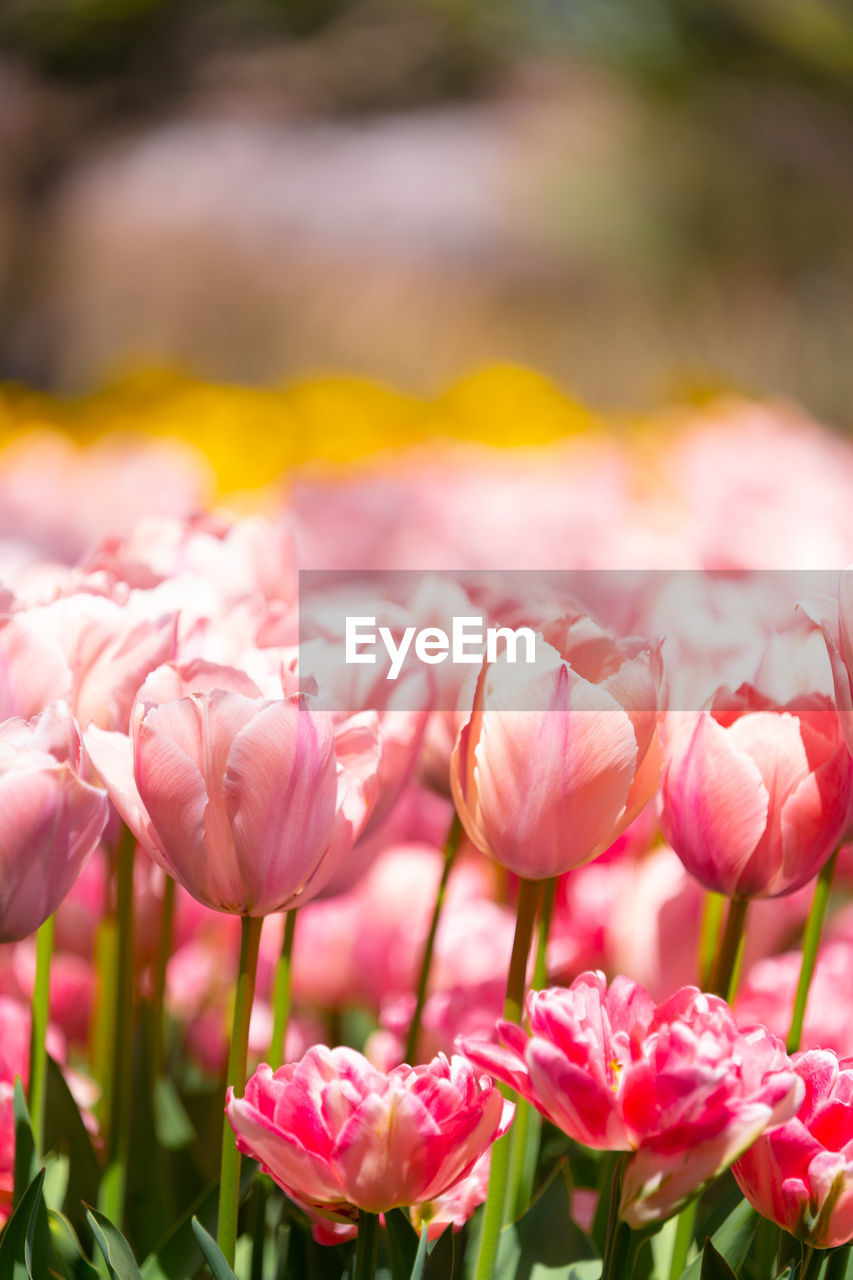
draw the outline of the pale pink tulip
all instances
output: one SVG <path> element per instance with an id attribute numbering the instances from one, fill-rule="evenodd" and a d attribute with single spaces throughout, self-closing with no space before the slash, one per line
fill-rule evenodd
<path id="1" fill-rule="evenodd" d="M 59 702 L 29 722 L 13 718 L 0 724 L 0 941 L 18 941 L 37 929 L 58 907 L 98 843 L 110 810 L 105 792 L 83 780 L 85 761 L 79 730 L 67 706 Z"/>
<path id="2" fill-rule="evenodd" d="M 853 996 L 849 978 L 853 970 L 853 938 L 843 937 L 825 941 L 820 947 L 810 985 L 800 1043 L 803 1048 L 819 1047 L 833 1050 L 839 1057 L 853 1055 Z M 739 1019 L 764 1024 L 778 1036 L 787 1037 L 792 1018 L 795 995 L 802 964 L 802 953 L 798 950 L 760 960 L 749 969 L 740 987 L 735 1008 Z"/>
<path id="3" fill-rule="evenodd" d="M 661 821 L 664 834 L 689 871 L 708 889 L 731 896 L 772 897 L 793 892 L 814 877 L 831 854 L 848 826 L 853 770 L 839 727 L 838 718 L 830 700 L 818 695 L 780 706 L 744 685 L 735 695 L 721 689 L 708 710 L 681 718 L 670 735 L 661 783 Z"/>
<path id="4" fill-rule="evenodd" d="M 783 1045 L 763 1028 L 739 1030 L 726 1003 L 687 986 L 657 1008 L 645 989 L 626 978 L 616 978 L 608 989 L 602 973 L 586 973 L 567 988 L 528 993 L 529 1033 L 511 1022 L 497 1024 L 503 1045 L 460 1042 L 471 1061 L 509 1084 L 573 1139 L 595 1149 L 633 1152 L 624 1171 L 620 1217 L 634 1228 L 669 1217 L 733 1162 L 765 1128 L 793 1116 L 802 1097 L 802 1086 L 789 1068 Z"/>
<path id="5" fill-rule="evenodd" d="M 616 641 L 584 617 L 569 617 L 552 624 L 537 641 L 537 664 L 508 663 L 505 654 L 482 670 L 470 719 L 460 732 L 451 762 L 451 787 L 460 818 L 473 844 L 524 878 L 539 879 L 559 875 L 596 857 L 624 830 L 654 793 L 660 766 L 658 728 L 664 697 L 659 645 L 637 640 Z"/>
<path id="6" fill-rule="evenodd" d="M 470 1173 L 479 1158 L 505 1127 L 503 1098 L 488 1078 L 479 1078 L 465 1059 L 439 1057 L 423 1067 L 401 1066 L 384 1075 L 353 1049 L 315 1046 L 300 1061 L 275 1071 L 263 1065 L 248 1081 L 244 1097 L 238 1099 L 229 1088 L 226 1109 L 239 1149 L 253 1158 L 293 1198 L 331 1216 L 352 1220 L 358 1210 L 376 1213 L 433 1200 Z"/>
<path id="7" fill-rule="evenodd" d="M 194 662 L 158 668 L 143 685 L 131 715 L 131 738 L 90 728 L 87 738 L 90 753 L 114 803 L 131 830 L 166 871 L 204 904 L 220 911 L 261 916 L 304 902 L 322 888 L 363 828 L 372 808 L 379 754 L 375 724 L 368 714 L 335 727 L 329 714 L 313 711 L 310 696 L 298 694 L 275 700 L 263 699 L 249 677 L 238 670 Z"/>
<path id="8" fill-rule="evenodd" d="M 838 1059 L 832 1051 L 815 1049 L 794 1055 L 790 1063 L 804 1090 L 804 1100 L 796 1115 L 782 1126 L 761 1135 L 732 1168 L 742 1192 L 757 1211 L 803 1241 L 819 1249 L 831 1249 L 853 1239 L 853 1058 Z"/>

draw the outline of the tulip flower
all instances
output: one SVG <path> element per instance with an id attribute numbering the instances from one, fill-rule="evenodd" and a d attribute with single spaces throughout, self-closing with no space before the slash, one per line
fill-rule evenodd
<path id="1" fill-rule="evenodd" d="M 536 665 L 508 662 L 506 653 L 481 671 L 470 717 L 460 732 L 451 761 L 451 788 L 461 821 L 474 845 L 520 876 L 534 881 L 558 875 L 593 859 L 612 843 L 654 794 L 660 766 L 658 727 L 665 699 L 659 644 L 642 641 L 613 639 L 588 619 L 573 616 L 548 626 L 537 640 Z"/>
<path id="2" fill-rule="evenodd" d="M 165 870 L 201 902 L 217 910 L 260 917 L 305 901 L 321 888 L 351 847 L 370 813 L 379 751 L 374 724 L 369 714 L 334 728 L 330 715 L 313 711 L 310 696 L 296 693 L 280 699 L 265 699 L 245 673 L 197 661 L 181 665 L 166 664 L 145 681 L 131 714 L 131 737 L 89 728 L 86 745 L 114 803 L 133 833 Z"/>
<path id="3" fill-rule="evenodd" d="M 668 742 L 661 784 L 661 823 L 664 834 L 689 871 L 708 889 L 734 898 L 773 897 L 793 892 L 815 876 L 834 851 L 849 822 L 853 769 L 831 700 L 818 695 L 785 705 L 775 704 L 747 685 L 733 694 L 721 689 L 708 709 L 681 720 Z"/>
<path id="4" fill-rule="evenodd" d="M 399 1066 L 386 1074 L 374 1069 L 362 1055 L 350 1048 L 315 1046 L 299 1061 L 273 1071 L 264 1065 L 249 1079 L 242 1099 L 228 1091 L 226 1111 L 241 1151 L 253 1157 L 290 1197 L 334 1219 L 355 1220 L 358 1211 L 375 1214 L 436 1199 L 468 1175 L 511 1117 L 499 1090 L 462 1058 L 438 1056 L 425 1066 Z"/>
<path id="5" fill-rule="evenodd" d="M 627 977 L 616 978 L 608 989 L 603 973 L 587 972 L 568 988 L 529 992 L 527 1003 L 529 1033 L 509 1021 L 497 1024 L 502 1044 L 460 1043 L 473 1063 L 509 1084 L 571 1138 L 593 1149 L 630 1152 L 623 1179 L 619 1216 L 633 1228 L 670 1217 L 735 1160 L 766 1128 L 793 1116 L 803 1096 L 803 1086 L 791 1070 L 782 1043 L 762 1028 L 739 1030 L 725 1001 L 686 986 L 658 1007 L 644 989 Z"/>
<path id="6" fill-rule="evenodd" d="M 760 1136 L 733 1167 L 733 1173 L 744 1195 L 758 1212 L 813 1248 L 830 1249 L 853 1239 L 853 1058 L 838 1059 L 832 1051 L 816 1049 L 797 1054 L 790 1060 L 792 1069 L 804 1087 L 804 1100 L 797 1114 L 782 1126 Z"/>
<path id="7" fill-rule="evenodd" d="M 109 806 L 105 792 L 84 780 L 85 757 L 79 731 L 68 707 L 58 702 L 30 721 L 12 718 L 0 725 L 0 941 L 18 941 L 35 931 L 55 910 L 71 888 L 98 842 L 108 818 Z"/>

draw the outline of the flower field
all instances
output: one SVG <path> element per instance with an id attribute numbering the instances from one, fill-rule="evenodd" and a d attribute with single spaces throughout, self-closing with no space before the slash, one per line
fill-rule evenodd
<path id="1" fill-rule="evenodd" d="M 0 408 L 0 1280 L 195 1280 L 776 1280 L 851 1280 L 853 1265 L 853 576 L 853 446 L 793 405 L 722 396 L 616 422 L 587 410 L 532 372 L 495 366 L 426 399 L 342 377 L 259 391 L 165 375 L 131 378 L 75 402 L 7 388 Z"/>

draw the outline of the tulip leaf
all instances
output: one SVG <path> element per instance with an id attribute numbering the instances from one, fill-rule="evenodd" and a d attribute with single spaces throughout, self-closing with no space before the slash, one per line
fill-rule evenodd
<path id="1" fill-rule="evenodd" d="M 423 1275 L 425 1280 L 457 1280 L 461 1277 L 462 1251 L 457 1248 L 457 1233 L 451 1226 L 444 1230 L 427 1255 Z"/>
<path id="2" fill-rule="evenodd" d="M 702 1252 L 700 1280 L 737 1280 L 737 1276 L 728 1263 L 716 1249 L 711 1239 L 707 1238 Z"/>
<path id="3" fill-rule="evenodd" d="M 14 1179 L 13 1203 L 18 1205 L 27 1187 L 30 1186 L 37 1172 L 38 1164 L 28 1108 L 22 1082 L 19 1076 L 16 1076 L 14 1085 L 13 1108 L 15 1136 Z"/>
<path id="4" fill-rule="evenodd" d="M 398 1207 L 385 1214 L 385 1242 L 391 1274 L 394 1280 L 409 1280 L 418 1250 L 418 1236 L 406 1214 Z"/>
<path id="5" fill-rule="evenodd" d="M 87 1208 L 86 1215 L 96 1242 L 106 1262 L 111 1280 L 142 1280 L 134 1255 L 127 1241 L 116 1226 L 95 1209 Z"/>
<path id="6" fill-rule="evenodd" d="M 215 1226 L 218 1209 L 218 1182 L 200 1194 L 178 1219 L 142 1263 L 141 1270 L 143 1280 L 183 1280 L 198 1267 L 201 1257 L 199 1246 L 192 1225 L 194 1216 L 207 1228 Z M 240 1195 L 241 1201 L 256 1174 L 257 1166 L 252 1160 L 244 1159 L 241 1164 Z"/>
<path id="7" fill-rule="evenodd" d="M 42 1168 L 26 1189 L 19 1203 L 6 1225 L 0 1238 L 0 1275 L 5 1280 L 43 1280 L 49 1273 L 49 1259 L 52 1255 L 42 1190 L 44 1172 Z"/>
<path id="8" fill-rule="evenodd" d="M 756 1232 L 757 1216 L 749 1203 L 742 1199 L 734 1210 L 710 1238 L 716 1251 L 736 1274 L 742 1267 L 752 1247 Z M 683 1273 L 682 1280 L 702 1280 L 702 1257 L 696 1257 Z"/>
<path id="9" fill-rule="evenodd" d="M 421 1231 L 416 1254 L 412 1267 L 409 1280 L 423 1280 L 425 1272 L 425 1267 L 427 1259 L 428 1235 L 428 1231 L 425 1224 Z"/>
<path id="10" fill-rule="evenodd" d="M 194 1236 L 215 1280 L 237 1280 L 235 1273 L 222 1253 L 217 1243 L 210 1234 L 201 1224 L 195 1216 L 192 1220 L 192 1229 Z"/>
<path id="11" fill-rule="evenodd" d="M 48 1208 L 48 1221 L 53 1248 L 62 1275 L 73 1276 L 75 1280 L 98 1280 L 98 1271 L 84 1256 L 79 1240 L 73 1227 L 67 1217 L 55 1210 Z"/>
<path id="12" fill-rule="evenodd" d="M 45 1125 L 46 1149 L 60 1151 L 68 1158 L 69 1180 L 63 1207 L 78 1234 L 87 1227 L 81 1204 L 94 1202 L 97 1198 L 100 1175 L 100 1166 L 82 1117 L 60 1068 L 52 1058 L 48 1057 Z"/>
<path id="13" fill-rule="evenodd" d="M 504 1229 L 501 1235 L 494 1273 L 495 1280 L 545 1280 L 557 1275 L 564 1280 L 569 1264 L 595 1258 L 595 1250 L 590 1240 L 572 1220 L 570 1192 L 560 1164 L 525 1214 L 517 1221 Z M 478 1250 L 470 1248 L 466 1252 L 466 1271 L 472 1271 Z M 599 1273 L 601 1264 L 596 1262 Z"/>

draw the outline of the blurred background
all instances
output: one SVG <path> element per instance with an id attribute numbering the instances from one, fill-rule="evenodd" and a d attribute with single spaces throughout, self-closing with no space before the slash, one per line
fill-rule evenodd
<path id="1" fill-rule="evenodd" d="M 853 235 L 853 15 L 843 0 L 5 0 L 0 8 L 0 379 L 75 395 L 135 368 L 176 368 L 213 381 L 265 384 L 308 373 L 346 371 L 423 396 L 487 361 L 531 365 L 597 409 L 641 408 L 722 389 L 791 396 L 829 423 L 853 428 Z"/>

